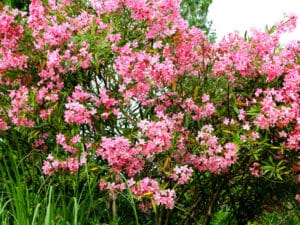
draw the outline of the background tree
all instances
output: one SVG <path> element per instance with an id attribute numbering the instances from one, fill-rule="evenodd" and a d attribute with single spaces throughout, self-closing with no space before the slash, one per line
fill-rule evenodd
<path id="1" fill-rule="evenodd" d="M 28 10 L 29 5 L 31 0 L 4 0 L 1 2 L 5 5 L 7 5 L 11 8 L 17 8 L 23 10 Z"/>
<path id="2" fill-rule="evenodd" d="M 210 6 L 212 2 L 212 0 L 182 0 L 181 2 L 180 11 L 182 16 L 187 20 L 188 20 L 190 26 L 194 26 L 200 28 L 207 35 L 208 35 L 211 41 L 214 41 L 216 37 L 214 30 L 212 30 L 212 21 L 207 19 L 208 11 Z"/>

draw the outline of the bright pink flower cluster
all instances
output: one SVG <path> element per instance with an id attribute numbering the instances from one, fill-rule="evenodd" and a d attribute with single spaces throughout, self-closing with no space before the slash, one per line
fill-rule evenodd
<path id="1" fill-rule="evenodd" d="M 189 155 L 190 159 L 194 165 L 197 170 L 204 171 L 208 170 L 213 173 L 217 173 L 226 172 L 231 165 L 236 162 L 238 158 L 237 154 L 238 146 L 233 143 L 226 143 L 223 148 L 219 143 L 218 137 L 217 137 L 212 134 L 214 128 L 210 125 L 205 125 L 202 129 L 198 134 L 197 138 L 199 142 L 201 151 L 199 152 L 200 156 L 194 155 Z"/>
<path id="2" fill-rule="evenodd" d="M 78 134 L 71 138 L 67 143 L 66 138 L 66 136 L 65 135 L 60 133 L 56 135 L 56 142 L 62 146 L 64 150 L 73 154 L 79 153 L 78 152 L 78 148 L 77 150 L 76 146 L 77 148 L 76 143 L 80 143 L 81 141 L 81 136 L 79 135 Z"/>
<path id="3" fill-rule="evenodd" d="M 252 167 L 249 168 L 250 173 L 254 176 L 256 177 L 260 177 L 263 173 L 263 169 L 262 171 L 260 164 L 256 162 L 254 162 Z"/>
<path id="4" fill-rule="evenodd" d="M 46 141 L 49 136 L 49 134 L 47 133 L 43 133 L 41 136 L 41 138 L 35 141 L 33 145 L 34 149 L 36 149 L 38 151 L 43 151 L 41 152 L 48 150 L 48 146 L 46 145 Z"/>
<path id="5" fill-rule="evenodd" d="M 34 126 L 34 122 L 32 119 L 28 119 L 27 115 L 28 115 L 33 112 L 33 107 L 32 107 L 28 104 L 29 96 L 29 91 L 27 87 L 23 86 L 16 90 L 11 90 L 9 95 L 12 100 L 11 102 L 11 106 L 12 108 L 8 110 L 8 113 L 9 117 L 14 124 L 20 126 L 27 126 L 31 127 Z"/>
<path id="6" fill-rule="evenodd" d="M 56 159 L 50 154 L 48 155 L 47 160 L 44 160 L 43 163 L 42 169 L 44 174 L 49 175 L 53 175 L 55 172 L 64 171 L 72 173 L 76 173 L 78 171 L 79 167 L 85 164 L 86 164 L 86 157 L 87 157 L 86 153 L 83 152 L 80 157 L 81 158 L 75 157 L 67 157 L 67 159 L 63 161 L 60 161 Z"/>
<path id="7" fill-rule="evenodd" d="M 146 156 L 150 157 L 151 155 L 159 153 L 165 150 L 168 150 L 171 146 L 171 141 L 173 137 L 174 126 L 174 122 L 170 120 L 164 120 L 156 122 L 152 122 L 145 120 L 141 120 L 138 125 L 140 129 L 140 136 L 146 138 L 146 140 L 140 142 L 140 147 L 142 147 L 141 153 Z"/>
<path id="8" fill-rule="evenodd" d="M 18 16 L 25 17 L 25 13 L 17 10 L 9 11 L 7 6 L 2 9 L 2 11 L 0 14 L 0 56 L 1 54 L 0 61 L 0 71 L 5 71 L 11 69 L 19 69 L 21 70 L 27 67 L 27 62 L 28 56 L 19 52 L 18 50 L 19 46 L 19 43 L 22 38 L 24 33 L 24 29 L 22 25 L 17 23 L 14 19 Z M 0 79 L 0 84 L 2 82 Z"/>
<path id="9" fill-rule="evenodd" d="M 73 123 L 71 122 L 78 124 L 92 124 L 92 119 L 90 118 L 96 114 L 96 110 L 94 109 L 88 110 L 83 104 L 76 102 L 70 102 L 65 105 L 67 110 L 65 112 L 65 116 L 64 116 L 66 124 L 67 123 Z"/>
<path id="10" fill-rule="evenodd" d="M 128 183 L 131 190 L 134 194 L 138 196 L 142 199 L 146 199 L 153 198 L 156 204 L 159 205 L 164 205 L 166 208 L 171 209 L 174 207 L 176 194 L 174 190 L 167 189 L 165 190 L 160 190 L 159 186 L 157 181 L 146 177 L 137 183 L 132 180 L 129 180 Z"/>
<path id="11" fill-rule="evenodd" d="M 6 122 L 7 121 L 4 121 L 1 117 L 0 119 L 0 130 L 6 130 L 10 128 Z"/>
<path id="12" fill-rule="evenodd" d="M 97 149 L 96 154 L 102 158 L 102 159 L 106 160 L 111 167 L 112 172 L 120 172 L 124 169 L 128 175 L 128 176 L 132 177 L 143 169 L 144 161 L 140 158 L 139 154 L 140 152 L 139 148 L 135 148 L 130 146 L 130 142 L 126 139 L 122 137 L 108 138 L 103 137 L 101 143 L 100 148 Z"/>
<path id="13" fill-rule="evenodd" d="M 103 180 L 101 180 L 99 184 L 99 189 L 102 190 L 108 190 L 109 192 L 110 198 L 112 199 L 116 199 L 117 197 L 117 191 L 121 191 L 125 189 L 125 184 L 123 183 L 117 184 L 113 182 L 106 182 Z"/>
<path id="14" fill-rule="evenodd" d="M 182 185 L 186 183 L 192 176 L 193 169 L 188 167 L 187 165 L 181 166 L 180 168 L 177 164 L 174 169 L 173 167 L 173 172 L 171 176 L 172 179 L 178 182 L 179 185 Z"/>
<path id="15" fill-rule="evenodd" d="M 159 186 L 157 181 L 153 179 L 147 177 L 141 180 L 137 183 L 133 180 L 129 180 L 128 183 L 130 188 L 132 192 L 138 196 L 151 196 L 155 193 L 159 191 Z"/>
<path id="16" fill-rule="evenodd" d="M 186 100 L 183 107 L 185 108 L 187 113 L 192 114 L 194 114 L 192 118 L 193 118 L 193 120 L 199 121 L 201 118 L 210 116 L 215 112 L 215 108 L 213 104 L 209 102 L 208 103 L 209 96 L 205 94 L 203 99 L 205 104 L 204 104 L 201 106 L 197 104 L 190 98 Z"/>
<path id="17" fill-rule="evenodd" d="M 163 205 L 168 209 L 173 209 L 175 202 L 175 200 L 176 194 L 174 190 L 167 189 L 165 190 L 160 190 L 160 191 L 155 193 L 154 196 L 155 203 L 158 205 Z"/>

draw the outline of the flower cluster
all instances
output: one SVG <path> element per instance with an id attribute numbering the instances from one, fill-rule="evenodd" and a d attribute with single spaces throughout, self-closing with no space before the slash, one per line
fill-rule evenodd
<path id="1" fill-rule="evenodd" d="M 44 174 L 48 175 L 52 175 L 56 172 L 59 172 L 60 170 L 65 171 L 67 171 L 71 173 L 75 173 L 78 171 L 79 167 L 85 164 L 86 162 L 86 153 L 83 152 L 78 160 L 78 157 L 68 157 L 66 160 L 60 161 L 56 159 L 50 154 L 48 155 L 47 159 L 43 161 L 43 164 L 42 169 Z"/>
<path id="2" fill-rule="evenodd" d="M 260 164 L 256 162 L 254 162 L 252 167 L 249 168 L 250 173 L 254 176 L 257 177 L 261 176 L 263 174 L 263 170 L 261 168 Z"/>
<path id="3" fill-rule="evenodd" d="M 173 209 L 175 202 L 174 198 L 176 197 L 176 194 L 174 190 L 166 189 L 167 190 L 162 190 L 156 193 L 155 192 L 154 199 L 157 205 L 163 205 L 168 209 Z"/>
<path id="4" fill-rule="evenodd" d="M 109 192 L 110 198 L 112 199 L 116 199 L 117 197 L 117 191 L 121 191 L 125 189 L 125 184 L 123 183 L 117 184 L 113 182 L 106 182 L 103 180 L 101 180 L 99 184 L 99 188 L 101 191 L 104 190 L 108 190 Z"/>
<path id="5" fill-rule="evenodd" d="M 176 164 L 176 166 L 173 170 L 173 174 L 171 176 L 172 179 L 178 182 L 178 184 L 182 185 L 186 183 L 191 178 L 193 170 L 194 169 L 190 168 L 186 165 L 179 167 Z"/>
<path id="6" fill-rule="evenodd" d="M 196 169 L 201 171 L 205 171 L 207 170 L 213 173 L 218 173 L 225 172 L 232 164 L 236 162 L 238 158 L 237 154 L 238 146 L 233 143 L 227 143 L 223 146 L 218 143 L 218 137 L 212 134 L 213 128 L 209 125 L 203 127 L 203 128 L 198 134 L 197 138 L 201 147 L 204 147 L 204 155 L 203 152 L 200 156 L 194 155 L 189 155 Z"/>
<path id="7" fill-rule="evenodd" d="M 141 153 L 146 156 L 151 156 L 152 154 L 156 154 L 169 149 L 171 146 L 171 140 L 173 137 L 173 132 L 174 126 L 173 121 L 168 120 L 158 121 L 158 122 L 143 120 L 144 121 L 140 121 L 138 125 L 140 129 L 140 134 L 143 138 L 144 135 L 147 139 L 146 141 L 141 140 L 140 146 L 141 144 L 142 149 Z"/>
<path id="8" fill-rule="evenodd" d="M 146 199 L 153 198 L 156 204 L 159 205 L 164 205 L 166 208 L 171 209 L 174 207 L 176 194 L 174 190 L 167 189 L 165 190 L 160 190 L 157 181 L 146 177 L 137 183 L 132 180 L 127 181 L 132 192 L 136 195 L 142 200 L 142 199 Z"/>
<path id="9" fill-rule="evenodd" d="M 135 148 L 130 146 L 130 144 L 128 140 L 122 137 L 115 137 L 114 139 L 110 138 L 102 138 L 101 147 L 97 149 L 96 154 L 108 162 L 112 169 L 112 172 L 121 172 L 124 168 L 128 176 L 132 177 L 143 169 L 144 162 L 139 156 L 139 148 Z"/>
<path id="10" fill-rule="evenodd" d="M 11 106 L 12 108 L 8 110 L 8 114 L 12 122 L 16 125 L 23 126 L 27 126 L 31 127 L 34 126 L 34 121 L 28 118 L 26 115 L 30 114 L 33 110 L 33 108 L 32 107 L 28 105 L 29 92 L 27 87 L 23 86 L 16 90 L 11 90 L 9 95 L 12 100 L 11 102 Z"/>

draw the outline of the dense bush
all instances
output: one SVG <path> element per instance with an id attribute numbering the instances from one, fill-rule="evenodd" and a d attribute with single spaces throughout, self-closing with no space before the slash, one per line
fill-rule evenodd
<path id="1" fill-rule="evenodd" d="M 30 193 L 37 192 L 49 197 L 48 204 L 52 202 L 51 196 L 60 196 L 60 191 L 69 196 L 89 196 L 83 201 L 90 201 L 81 222 L 74 220 L 74 224 L 119 223 L 164 224 L 187 224 L 196 223 L 209 224 L 214 213 L 219 210 L 230 211 L 238 224 L 245 224 L 249 220 L 253 220 L 267 207 L 276 207 L 284 201 L 295 206 L 300 199 L 297 188 L 300 181 L 299 169 L 300 113 L 300 77 L 299 72 L 300 42 L 292 42 L 284 46 L 279 45 L 280 35 L 295 28 L 296 17 L 291 16 L 264 32 L 253 30 L 251 36 L 242 37 L 237 33 L 230 34 L 217 43 L 211 45 L 201 30 L 195 27 L 189 28 L 186 21 L 180 17 L 178 0 L 144 1 L 121 0 L 89 1 L 48 1 L 33 0 L 27 13 L 2 7 L 0 17 L 0 102 L 0 120 L 2 177 L 16 183 L 22 179 L 30 185 Z M 65 225 L 67 220 L 63 213 L 53 219 Z M 1 193 L 14 187 L 7 182 Z M 56 205 L 67 210 L 67 202 Z M 81 208 L 83 203 L 78 204 L 75 197 L 74 206 Z M 15 164 L 18 171 L 9 171 Z M 31 216 L 36 219 L 32 210 L 26 217 Z M 50 206 L 47 215 L 51 219 Z M 40 188 L 36 183 L 45 185 Z"/>

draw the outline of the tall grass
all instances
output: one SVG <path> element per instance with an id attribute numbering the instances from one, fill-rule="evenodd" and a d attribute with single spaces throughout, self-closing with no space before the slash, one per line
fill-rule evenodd
<path id="1" fill-rule="evenodd" d="M 24 141 L 15 133 L 10 133 L 8 139 L 0 138 L 0 225 L 39 225 L 43 224 L 48 225 L 80 225 L 89 224 L 94 225 L 99 224 L 99 221 L 106 221 L 107 216 L 103 209 L 105 205 L 99 196 L 98 185 L 98 178 L 90 175 L 87 168 L 81 175 L 77 174 L 72 176 L 68 175 L 60 177 L 44 177 L 39 168 L 42 165 L 38 154 L 31 150 L 29 145 L 24 144 L 20 144 Z"/>
<path id="2" fill-rule="evenodd" d="M 100 179 L 98 174 L 89 170 L 88 165 L 80 170 L 77 174 L 66 174 L 54 175 L 49 177 L 42 174 L 41 169 L 43 155 L 32 149 L 31 145 L 27 144 L 28 137 L 16 131 L 12 131 L 6 136 L 0 139 L 0 225 L 88 225 L 111 224 L 133 224 L 138 225 L 138 213 L 135 204 L 133 195 L 128 188 L 128 194 L 120 195 L 120 201 L 115 202 L 115 206 L 118 210 L 119 216 L 113 217 L 111 211 L 111 203 L 106 193 L 99 192 L 98 183 Z"/>

